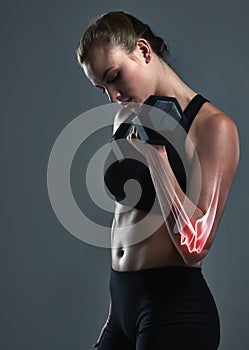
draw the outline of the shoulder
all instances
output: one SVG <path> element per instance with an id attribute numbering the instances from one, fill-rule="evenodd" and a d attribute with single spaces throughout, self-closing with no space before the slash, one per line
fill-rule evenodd
<path id="1" fill-rule="evenodd" d="M 210 104 L 198 119 L 195 128 L 195 147 L 200 160 L 205 163 L 208 162 L 213 165 L 219 162 L 226 168 L 232 172 L 232 169 L 236 169 L 239 159 L 239 139 L 237 127 L 234 121 L 228 116 L 214 106 Z"/>
<path id="2" fill-rule="evenodd" d="M 195 129 L 195 133 L 196 143 L 198 144 L 207 142 L 212 143 L 221 142 L 225 142 L 224 146 L 228 146 L 228 144 L 238 145 L 239 141 L 238 140 L 238 132 L 236 124 L 232 119 L 223 112 L 214 106 L 212 104 L 208 103 L 205 109 L 199 117 L 197 121 Z"/>

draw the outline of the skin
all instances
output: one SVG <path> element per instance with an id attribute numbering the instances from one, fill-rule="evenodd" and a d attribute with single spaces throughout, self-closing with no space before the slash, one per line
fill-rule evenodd
<path id="1" fill-rule="evenodd" d="M 212 195 L 214 179 L 212 175 L 216 171 L 217 162 L 222 165 L 221 184 L 219 193 L 218 206 L 210 235 L 207 244 L 200 254 L 189 254 L 184 247 L 179 245 L 179 238 L 172 236 L 164 222 L 151 236 L 136 244 L 132 244 L 129 238 L 137 234 L 136 223 L 147 214 L 140 210 L 127 208 L 116 202 L 112 230 L 112 267 L 116 270 L 123 271 L 171 265 L 189 265 L 199 267 L 211 246 L 221 218 L 239 159 L 239 146 L 237 129 L 233 121 L 222 112 L 210 103 L 205 103 L 199 111 L 192 124 L 188 134 L 198 154 L 202 171 L 202 184 L 201 193 L 193 219 L 197 220 L 204 216 L 209 207 Z M 183 110 L 197 93 L 185 84 L 169 66 L 155 55 L 147 41 L 143 39 L 139 39 L 135 48 L 129 55 L 119 47 L 111 48 L 101 41 L 96 42 L 92 47 L 87 62 L 83 64 L 83 69 L 86 75 L 93 85 L 105 91 L 111 102 L 121 102 L 129 101 L 141 104 L 149 95 L 162 95 L 176 97 Z M 131 111 L 127 108 L 122 107 L 115 117 L 114 126 L 114 131 L 122 121 L 128 117 Z M 160 214 L 149 213 L 150 218 L 146 223 L 146 229 L 149 222 L 161 222 Z M 157 146 L 158 152 L 168 167 L 167 155 L 164 147 Z M 195 167 L 193 154 L 189 154 L 189 161 L 193 168 L 193 180 L 195 177 Z M 177 186 L 178 196 L 182 202 L 185 196 Z M 126 234 L 114 235 L 118 228 L 123 228 Z M 134 144 L 134 135 L 130 135 L 129 141 Z M 141 149 L 137 147 L 140 152 L 146 152 L 143 144 Z M 210 139 L 214 140 L 210 145 Z"/>
<path id="2" fill-rule="evenodd" d="M 190 253 L 185 246 L 180 244 L 180 235 L 172 235 L 170 217 L 168 222 L 162 222 L 162 216 L 154 213 L 149 213 L 144 229 L 148 229 L 150 223 L 158 223 L 158 228 L 152 235 L 136 244 L 131 244 L 131 238 L 139 233 L 135 224 L 148 214 L 140 210 L 127 208 L 116 202 L 111 234 L 112 238 L 112 266 L 114 270 L 123 271 L 138 270 L 148 268 L 164 266 L 183 266 L 200 267 L 213 242 L 223 213 L 239 159 L 239 145 L 237 129 L 235 123 L 221 111 L 207 101 L 201 108 L 194 120 L 188 134 L 198 155 L 201 167 L 202 177 L 201 193 L 192 218 L 195 221 L 203 217 L 209 208 L 214 188 L 214 176 L 217 172 L 217 163 L 222 171 L 219 172 L 220 183 L 217 209 L 207 241 L 201 252 Z M 153 52 L 148 42 L 143 39 L 139 39 L 133 52 L 129 54 L 119 47 L 111 48 L 101 41 L 95 42 L 92 46 L 88 59 L 82 67 L 87 77 L 94 86 L 105 91 L 111 102 L 128 102 L 142 103 L 149 95 L 158 95 L 175 97 L 183 110 L 197 93 L 184 83 L 175 72 Z M 137 149 L 145 155 L 149 164 L 150 152 L 145 150 L 145 145 L 140 142 L 134 131 L 127 138 Z M 131 113 L 130 108 L 121 107 L 114 120 L 114 131 Z M 166 168 L 171 171 L 166 152 L 164 147 L 158 146 L 154 148 Z M 190 185 L 194 188 L 196 173 L 194 155 L 191 151 L 188 155 L 188 160 L 192 168 L 192 174 Z M 182 192 L 174 176 L 176 193 L 181 204 L 187 196 Z M 117 231 L 120 227 L 124 229 L 124 234 L 118 236 Z M 104 327 L 95 346 L 97 347 L 103 333 Z M 159 193 L 161 201 L 165 201 L 165 197 Z M 138 230 L 143 231 L 143 227 Z"/>

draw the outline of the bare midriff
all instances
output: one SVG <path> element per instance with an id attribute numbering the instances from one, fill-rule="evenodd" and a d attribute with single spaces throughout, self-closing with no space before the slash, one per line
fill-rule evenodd
<path id="1" fill-rule="evenodd" d="M 111 232 L 112 236 L 112 268 L 117 271 L 132 271 L 167 266 L 187 266 L 180 254 L 174 245 L 171 239 L 164 221 L 161 214 L 150 212 L 148 213 L 144 211 L 136 209 L 130 209 L 116 202 L 115 209 L 115 213 Z M 190 266 L 197 267 L 201 267 L 201 262 Z"/>
<path id="2" fill-rule="evenodd" d="M 112 248 L 112 269 L 119 271 L 130 271 L 167 266 L 189 266 L 184 261 L 181 255 L 173 243 L 171 239 L 165 223 L 161 214 L 152 212 L 147 212 L 133 208 L 129 209 L 115 201 L 115 210 L 111 234 Z M 195 135 L 199 121 L 213 115 L 220 111 L 209 103 L 205 103 L 200 110 L 194 120 L 188 133 L 188 135 L 195 145 Z M 190 267 L 199 267 L 203 264 L 201 261 Z M 190 163 L 192 158 L 192 153 L 188 156 Z"/>

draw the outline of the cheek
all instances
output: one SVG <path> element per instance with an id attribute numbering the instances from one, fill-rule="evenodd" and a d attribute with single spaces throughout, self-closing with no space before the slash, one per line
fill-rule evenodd
<path id="1" fill-rule="evenodd" d="M 150 87 L 150 82 L 146 77 L 146 75 L 142 73 L 143 72 L 136 69 L 133 70 L 128 72 L 125 78 L 125 84 L 127 92 L 128 93 L 132 95 L 140 95 L 145 93 Z"/>

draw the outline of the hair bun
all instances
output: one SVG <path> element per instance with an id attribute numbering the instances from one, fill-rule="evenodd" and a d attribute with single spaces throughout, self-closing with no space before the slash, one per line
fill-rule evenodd
<path id="1" fill-rule="evenodd" d="M 161 37 L 157 36 L 155 36 L 157 43 L 157 48 L 158 46 L 157 52 L 158 56 L 164 59 L 166 59 L 169 53 L 168 48 L 164 41 Z"/>

